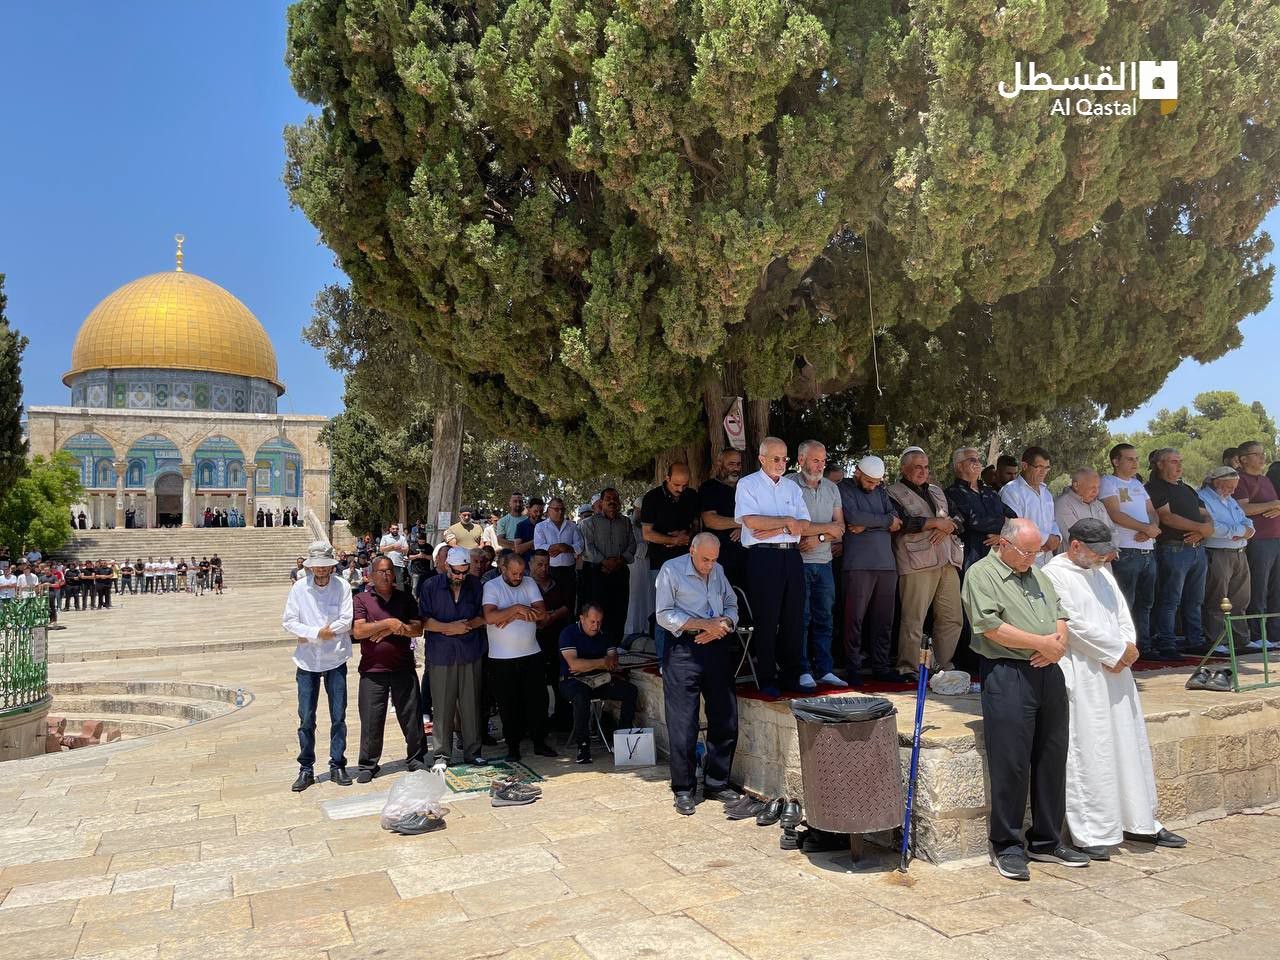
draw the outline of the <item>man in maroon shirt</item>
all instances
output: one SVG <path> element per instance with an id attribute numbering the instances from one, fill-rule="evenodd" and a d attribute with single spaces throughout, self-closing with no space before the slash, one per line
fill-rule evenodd
<path id="1" fill-rule="evenodd" d="M 366 783 L 378 774 L 389 695 L 394 705 L 398 721 L 406 740 L 408 767 L 412 771 L 422 767 L 423 737 L 415 661 L 409 638 L 422 634 L 422 625 L 416 605 L 408 593 L 395 587 L 395 566 L 388 556 L 379 556 L 372 562 L 368 589 L 354 596 L 352 637 L 360 643 L 358 706 L 361 729 L 357 782 Z"/>
<path id="2" fill-rule="evenodd" d="M 1265 472 L 1266 462 L 1264 448 L 1259 441 L 1247 441 L 1237 447 L 1240 475 L 1234 497 L 1254 524 L 1255 534 L 1245 549 L 1250 571 L 1251 588 L 1248 615 L 1267 614 L 1273 615 L 1266 621 L 1268 644 L 1274 650 L 1280 643 L 1280 584 L 1280 499 L 1272 482 Z M 1261 649 L 1262 620 L 1235 622 L 1233 632 L 1240 646 L 1256 641 Z M 1206 597 L 1206 603 L 1218 604 L 1219 598 Z"/>

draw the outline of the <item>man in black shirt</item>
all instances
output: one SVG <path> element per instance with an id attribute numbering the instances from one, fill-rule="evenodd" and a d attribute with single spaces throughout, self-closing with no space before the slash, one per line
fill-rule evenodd
<path id="1" fill-rule="evenodd" d="M 97 603 L 100 608 L 111 608 L 111 592 L 114 575 L 110 562 L 105 560 L 99 560 L 94 571 L 95 577 L 95 586 L 97 590 Z"/>
<path id="2" fill-rule="evenodd" d="M 646 493 L 641 502 L 640 519 L 643 538 L 648 545 L 648 557 L 651 591 L 656 591 L 657 576 L 663 564 L 669 560 L 687 553 L 692 537 L 697 533 L 701 509 L 697 491 L 689 488 L 690 472 L 687 464 L 675 463 L 668 466 L 665 482 Z M 668 634 L 655 620 L 654 633 L 656 652 L 661 658 Z"/>
<path id="3" fill-rule="evenodd" d="M 740 526 L 734 518 L 735 494 L 737 484 L 742 472 L 743 459 L 741 451 L 728 447 L 719 457 L 715 477 L 705 482 L 698 492 L 703 528 L 714 533 L 720 543 L 719 561 L 731 585 L 745 590 L 746 578 L 746 551 L 740 541 Z"/>
<path id="4" fill-rule="evenodd" d="M 432 547 L 426 537 L 424 526 L 419 526 L 417 535 L 411 545 L 411 551 L 408 557 L 411 582 L 411 596 L 415 598 L 420 596 L 419 588 L 423 580 L 433 576 L 436 572 L 433 560 L 433 552 Z"/>
<path id="5" fill-rule="evenodd" d="M 1214 525 L 1194 489 L 1182 481 L 1183 467 L 1180 452 L 1173 448 L 1164 448 L 1153 453 L 1153 477 L 1144 485 L 1157 512 L 1161 530 L 1155 546 L 1157 571 L 1156 599 L 1153 610 L 1153 645 L 1161 659 L 1175 659 L 1180 653 L 1175 632 L 1175 614 L 1181 609 L 1185 648 L 1188 652 L 1203 647 L 1202 618 L 1208 563 L 1202 540 L 1213 535 Z"/>
<path id="6" fill-rule="evenodd" d="M 66 611 L 72 608 L 72 602 L 76 611 L 80 611 L 81 574 L 77 561 L 72 560 L 67 565 L 64 571 L 64 587 L 62 593 L 62 610 Z"/>

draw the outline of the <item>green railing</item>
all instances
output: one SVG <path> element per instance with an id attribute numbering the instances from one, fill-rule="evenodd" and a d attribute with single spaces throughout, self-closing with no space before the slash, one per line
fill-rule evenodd
<path id="1" fill-rule="evenodd" d="M 45 701 L 48 696 L 47 633 L 49 618 L 48 600 L 44 596 L 0 601 L 0 715 L 28 709 Z"/>
<path id="2" fill-rule="evenodd" d="M 1223 631 L 1200 660 L 1197 669 L 1205 664 L 1207 660 L 1214 656 L 1214 651 L 1218 645 L 1226 645 L 1231 665 L 1231 681 L 1234 692 L 1250 691 L 1280 685 L 1280 680 L 1272 680 L 1270 673 L 1270 661 L 1267 636 L 1267 621 L 1279 614 L 1273 613 L 1249 615 L 1232 613 L 1233 608 L 1229 599 L 1224 597 L 1218 605 L 1224 616 Z M 1260 628 L 1260 635 L 1263 675 L 1262 682 L 1241 686 L 1239 678 L 1239 668 L 1233 624 L 1257 620 Z"/>

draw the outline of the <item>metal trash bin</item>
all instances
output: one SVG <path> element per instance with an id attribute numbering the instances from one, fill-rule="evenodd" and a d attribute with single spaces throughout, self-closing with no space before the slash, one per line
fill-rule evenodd
<path id="1" fill-rule="evenodd" d="M 884 698 L 864 696 L 824 696 L 791 700 L 790 705 L 797 724 L 806 819 L 811 826 L 833 833 L 860 834 L 893 829 L 901 824 L 903 807 L 901 762 L 894 704 Z"/>

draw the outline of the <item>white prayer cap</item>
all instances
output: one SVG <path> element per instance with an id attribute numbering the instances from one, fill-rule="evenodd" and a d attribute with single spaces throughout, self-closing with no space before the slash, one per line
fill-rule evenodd
<path id="1" fill-rule="evenodd" d="M 870 479 L 883 479 L 885 472 L 885 465 L 882 459 L 877 456 L 869 455 L 862 458 L 857 464 L 857 470 Z"/>
<path id="2" fill-rule="evenodd" d="M 911 445 L 903 450 L 900 456 L 900 460 L 904 459 L 909 455 L 915 453 L 926 453 L 920 446 Z"/>
<path id="3" fill-rule="evenodd" d="M 451 547 L 447 555 L 447 561 L 450 566 L 461 566 L 470 564 L 470 557 L 469 553 L 466 549 L 459 547 Z"/>

